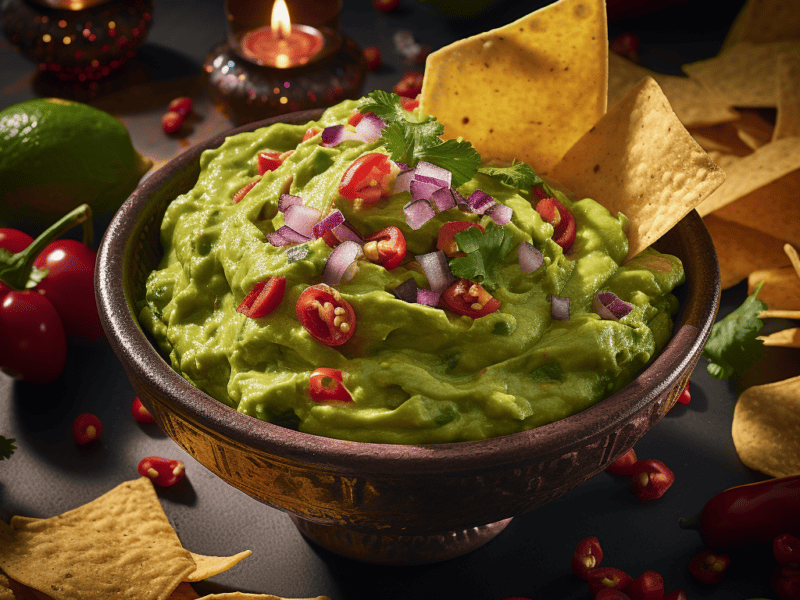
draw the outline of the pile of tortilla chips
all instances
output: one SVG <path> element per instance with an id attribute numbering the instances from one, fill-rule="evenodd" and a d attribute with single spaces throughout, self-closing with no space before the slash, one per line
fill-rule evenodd
<path id="1" fill-rule="evenodd" d="M 150 479 L 144 477 L 122 484 L 89 503 L 46 520 L 13 516 L 10 525 L 0 521 L 0 600 L 94 600 L 98 599 L 161 600 L 192 600 L 200 598 L 190 584 L 226 571 L 251 554 L 249 550 L 227 557 L 197 555 L 184 549 L 164 513 Z M 203 600 L 281 600 L 274 596 L 234 593 L 204 595 Z"/>

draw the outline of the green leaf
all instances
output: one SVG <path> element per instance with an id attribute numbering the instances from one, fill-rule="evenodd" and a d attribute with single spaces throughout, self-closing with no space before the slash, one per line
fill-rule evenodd
<path id="1" fill-rule="evenodd" d="M 763 282 L 758 285 L 753 293 L 736 309 L 714 325 L 702 354 L 709 362 L 707 368 L 710 374 L 719 379 L 726 379 L 736 372 L 740 373 L 752 366 L 762 353 L 763 342 L 756 338 L 764 323 L 758 317 L 761 311 L 766 310 L 767 305 L 756 298 Z"/>
<path id="2" fill-rule="evenodd" d="M 16 446 L 14 445 L 15 439 L 10 439 L 0 436 L 0 460 L 9 459 L 15 450 L 16 450 Z"/>
<path id="3" fill-rule="evenodd" d="M 449 140 L 437 145 L 431 145 L 417 144 L 414 154 L 416 159 L 426 161 L 452 172 L 452 187 L 458 187 L 469 181 L 477 171 L 480 164 L 480 155 L 468 141 Z"/>
<path id="4" fill-rule="evenodd" d="M 467 256 L 454 258 L 449 265 L 452 273 L 458 277 L 468 279 L 478 283 L 487 288 L 494 289 L 498 286 L 497 276 L 506 257 L 514 247 L 515 240 L 507 234 L 503 227 L 490 223 L 484 234 L 477 228 L 469 228 L 455 234 L 454 238 L 460 251 L 465 252 Z"/>
<path id="5" fill-rule="evenodd" d="M 527 163 L 519 162 L 507 167 L 483 167 L 478 169 L 478 172 L 497 178 L 503 183 L 518 189 L 526 189 L 543 183 L 543 181 Z"/>
<path id="6" fill-rule="evenodd" d="M 399 119 L 405 119 L 405 112 L 400 101 L 399 95 L 381 90 L 374 90 L 365 97 L 363 103 L 359 105 L 358 110 L 362 113 L 366 113 L 371 112 L 385 121 L 390 122 Z"/>

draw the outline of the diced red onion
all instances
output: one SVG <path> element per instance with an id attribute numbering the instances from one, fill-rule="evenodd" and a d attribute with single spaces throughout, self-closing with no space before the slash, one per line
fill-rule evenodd
<path id="1" fill-rule="evenodd" d="M 433 252 L 416 256 L 416 260 L 421 265 L 430 285 L 430 289 L 435 292 L 442 292 L 459 278 L 454 276 L 450 270 L 447 260 L 447 256 L 440 249 Z"/>
<path id="2" fill-rule="evenodd" d="M 406 192 L 410 192 L 410 183 L 413 178 L 415 173 L 415 169 L 405 169 L 401 171 L 398 175 L 396 179 L 395 186 L 395 193 Z"/>
<path id="3" fill-rule="evenodd" d="M 325 284 L 333 286 L 340 283 L 343 279 L 348 269 L 362 252 L 361 247 L 354 242 L 349 241 L 345 241 L 333 249 L 327 260 L 322 272 L 322 278 Z M 351 278 L 355 271 L 351 271 L 349 274 Z"/>
<path id="4" fill-rule="evenodd" d="M 360 140 L 359 135 L 346 129 L 344 125 L 334 125 L 325 128 L 322 132 L 321 146 L 326 147 L 333 147 L 345 141 L 356 140 Z"/>
<path id="5" fill-rule="evenodd" d="M 551 295 L 550 299 L 551 305 L 551 318 L 555 320 L 568 321 L 570 320 L 570 298 Z"/>
<path id="6" fill-rule="evenodd" d="M 631 312 L 633 305 L 622 300 L 611 292 L 599 292 L 594 295 L 592 304 L 594 311 L 604 319 L 617 321 Z"/>
<path id="7" fill-rule="evenodd" d="M 421 304 L 428 306 L 434 307 L 438 305 L 439 300 L 441 296 L 441 292 L 436 292 L 423 288 L 418 288 L 416 296 L 416 303 Z"/>
<path id="8" fill-rule="evenodd" d="M 344 222 L 344 216 L 338 209 L 334 209 L 330 214 L 320 221 L 314 224 L 312 229 L 313 237 L 317 239 L 321 237 L 326 233 Z"/>
<path id="9" fill-rule="evenodd" d="M 452 173 L 446 169 L 425 161 L 419 161 L 416 167 L 415 179 L 421 181 L 429 183 L 437 183 L 439 187 L 450 187 L 452 180 Z"/>
<path id="10" fill-rule="evenodd" d="M 287 194 L 282 194 L 279 199 L 278 208 L 279 212 L 285 212 L 289 206 L 296 205 L 303 205 L 303 200 L 298 196 Z"/>
<path id="11" fill-rule="evenodd" d="M 464 212 L 470 212 L 471 210 L 466 200 L 456 189 L 451 187 L 450 189 L 452 193 L 456 203 L 457 207 Z"/>
<path id="12" fill-rule="evenodd" d="M 360 140 L 366 143 L 370 143 L 378 140 L 381 136 L 383 127 L 385 127 L 385 122 L 373 113 L 366 113 L 356 126 L 355 129 L 356 133 Z"/>
<path id="13" fill-rule="evenodd" d="M 446 188 L 441 188 L 437 190 L 431 195 L 431 199 L 440 213 L 455 207 L 456 205 L 456 201 L 453 192 L 454 192 L 453 188 L 448 187 Z"/>
<path id="14" fill-rule="evenodd" d="M 513 210 L 508 206 L 501 203 L 495 203 L 495 204 L 486 209 L 484 214 L 490 216 L 496 225 L 504 225 L 510 222 L 513 215 Z"/>
<path id="15" fill-rule="evenodd" d="M 518 253 L 520 270 L 524 273 L 529 274 L 537 270 L 543 263 L 543 257 L 541 252 L 531 244 L 527 242 L 522 242 L 518 247 Z"/>
<path id="16" fill-rule="evenodd" d="M 280 247 L 291 243 L 283 237 L 279 230 L 272 232 L 268 233 L 266 237 L 267 241 L 272 245 L 276 247 Z"/>
<path id="17" fill-rule="evenodd" d="M 295 243 L 300 243 L 308 241 L 313 238 L 306 236 L 286 225 L 284 225 L 274 232 L 267 234 L 267 241 L 274 246 L 282 246 Z"/>
<path id="18" fill-rule="evenodd" d="M 313 227 L 319 220 L 321 216 L 320 211 L 314 208 L 302 205 L 292 205 L 288 207 L 284 213 L 286 225 L 295 231 L 309 238 L 313 237 Z"/>
<path id="19" fill-rule="evenodd" d="M 495 204 L 494 199 L 488 194 L 481 190 L 476 190 L 465 200 L 473 213 L 482 214 L 491 206 Z"/>
<path id="20" fill-rule="evenodd" d="M 331 230 L 331 231 L 336 238 L 341 242 L 347 241 L 351 241 L 363 246 L 365 240 L 363 237 L 351 224 L 345 221 Z"/>
<path id="21" fill-rule="evenodd" d="M 399 299 L 409 303 L 415 303 L 417 300 L 417 290 L 419 289 L 414 278 L 411 277 L 397 286 L 394 290 L 395 296 Z"/>
<path id="22" fill-rule="evenodd" d="M 435 216 L 435 212 L 430 203 L 426 200 L 417 200 L 406 204 L 403 208 L 407 223 L 412 229 L 416 230 L 420 228 L 427 222 Z"/>
<path id="23" fill-rule="evenodd" d="M 415 178 L 410 181 L 409 188 L 413 200 L 429 200 L 432 194 L 442 187 L 434 183 L 422 182 Z"/>

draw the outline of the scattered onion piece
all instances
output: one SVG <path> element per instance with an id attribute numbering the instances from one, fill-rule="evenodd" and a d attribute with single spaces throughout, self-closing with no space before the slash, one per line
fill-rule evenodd
<path id="1" fill-rule="evenodd" d="M 441 292 L 434 292 L 434 291 L 422 288 L 418 288 L 416 295 L 416 303 L 428 306 L 435 307 L 438 305 L 441 296 Z"/>
<path id="2" fill-rule="evenodd" d="M 555 320 L 568 321 L 570 320 L 570 298 L 553 295 L 550 296 L 551 307 L 551 318 Z"/>
<path id="3" fill-rule="evenodd" d="M 311 236 L 306 236 L 285 225 L 274 232 L 267 234 L 267 241 L 274 246 L 278 247 L 296 243 L 301 243 L 312 240 Z"/>
<path id="4" fill-rule="evenodd" d="M 356 133 L 362 142 L 369 143 L 379 140 L 382 134 L 382 130 L 385 126 L 385 122 L 373 113 L 366 113 L 356 126 Z"/>
<path id="5" fill-rule="evenodd" d="M 445 253 L 439 250 L 433 252 L 416 256 L 417 261 L 421 265 L 430 285 L 430 289 L 434 292 L 442 292 L 454 282 L 458 280 L 450 270 Z"/>
<path id="6" fill-rule="evenodd" d="M 452 180 L 452 173 L 448 170 L 425 161 L 419 161 L 415 169 L 415 179 L 429 183 L 434 183 L 441 187 L 450 187 Z"/>
<path id="7" fill-rule="evenodd" d="M 321 237 L 326 233 L 344 222 L 344 215 L 337 209 L 335 209 L 322 220 L 314 224 L 312 230 L 314 239 L 317 239 Z"/>
<path id="8" fill-rule="evenodd" d="M 302 205 L 290 205 L 285 212 L 285 225 L 289 227 L 300 234 L 309 238 L 313 237 L 313 230 L 314 226 L 319 220 L 321 216 L 320 211 L 314 208 Z"/>
<path id="9" fill-rule="evenodd" d="M 411 169 L 399 167 L 401 163 L 397 163 L 399 168 L 401 168 L 401 172 L 397 176 L 395 184 L 395 193 L 406 192 L 410 192 L 410 181 L 412 180 L 416 170 L 412 168 Z"/>
<path id="10" fill-rule="evenodd" d="M 518 247 L 518 253 L 520 270 L 524 273 L 529 274 L 540 268 L 543 263 L 543 257 L 541 252 L 531 244 L 527 242 L 522 242 Z"/>
<path id="11" fill-rule="evenodd" d="M 345 221 L 332 229 L 331 232 L 340 242 L 348 241 L 352 241 L 360 245 L 364 245 L 364 238 L 349 222 Z"/>
<path id="12" fill-rule="evenodd" d="M 441 188 L 437 190 L 431 195 L 430 199 L 434 204 L 439 212 L 442 212 L 456 207 L 456 199 L 454 195 L 454 188 Z"/>
<path id="13" fill-rule="evenodd" d="M 443 187 L 434 182 L 421 180 L 416 177 L 410 181 L 409 190 L 414 201 L 423 200 L 429 200 L 434 192 L 435 192 Z"/>
<path id="14" fill-rule="evenodd" d="M 420 199 L 406 204 L 403 208 L 407 223 L 412 229 L 416 230 L 420 229 L 423 225 L 435 216 L 435 212 L 429 201 L 424 199 Z"/>
<path id="15" fill-rule="evenodd" d="M 512 208 L 501 203 L 495 203 L 495 204 L 486 209 L 484 214 L 488 215 L 498 225 L 504 225 L 510 222 L 513 215 L 513 211 Z"/>
<path id="16" fill-rule="evenodd" d="M 617 321 L 631 312 L 633 305 L 622 300 L 611 292 L 599 292 L 594 295 L 592 304 L 594 311 L 604 319 Z"/>
<path id="17" fill-rule="evenodd" d="M 415 303 L 417 300 L 417 290 L 420 289 L 416 283 L 415 279 L 411 277 L 397 286 L 393 291 L 395 296 L 399 299 L 409 303 Z"/>
<path id="18" fill-rule="evenodd" d="M 321 146 L 326 147 L 333 147 L 345 141 L 359 141 L 365 143 L 370 143 L 378 140 L 381 136 L 381 132 L 385 124 L 380 118 L 371 113 L 366 113 L 356 124 L 354 132 L 349 130 L 343 125 L 337 125 L 326 127 L 322 132 Z"/>
<path id="19" fill-rule="evenodd" d="M 303 205 L 303 200 L 299 196 L 287 194 L 283 194 L 279 197 L 278 208 L 279 212 L 285 212 L 290 206 L 295 205 Z"/>
<path id="20" fill-rule="evenodd" d="M 322 272 L 322 278 L 324 283 L 330 286 L 338 285 L 342 280 L 350 279 L 355 273 L 355 269 L 348 270 L 355 262 L 359 255 L 363 254 L 361 246 L 355 242 L 349 241 L 345 241 L 340 244 L 332 251 L 327 260 Z"/>

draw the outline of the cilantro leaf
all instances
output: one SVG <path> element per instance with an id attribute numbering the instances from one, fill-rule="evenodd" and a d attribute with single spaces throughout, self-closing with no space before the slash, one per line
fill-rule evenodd
<path id="1" fill-rule="evenodd" d="M 740 306 L 713 326 L 702 355 L 709 361 L 707 368 L 710 374 L 719 379 L 727 379 L 735 372 L 742 372 L 751 366 L 761 355 L 763 342 L 756 338 L 764 323 L 758 317 L 759 313 L 767 308 L 766 304 L 756 298 L 763 281 L 755 290 Z"/>
<path id="2" fill-rule="evenodd" d="M 456 276 L 474 281 L 488 288 L 496 288 L 498 284 L 497 277 L 503 262 L 515 245 L 515 240 L 507 234 L 503 227 L 490 223 L 483 235 L 478 228 L 469 228 L 455 234 L 454 237 L 459 250 L 468 254 L 463 257 L 457 257 L 450 261 L 451 272 Z"/>
<path id="3" fill-rule="evenodd" d="M 405 112 L 400 101 L 399 95 L 381 90 L 374 90 L 365 97 L 363 103 L 359 105 L 358 110 L 364 114 L 371 112 L 385 121 L 390 122 L 400 119 L 405 119 Z"/>
<path id="4" fill-rule="evenodd" d="M 479 168 L 478 172 L 497 178 L 503 183 L 518 189 L 529 188 L 543 183 L 543 181 L 527 163 L 519 162 L 507 167 L 491 167 L 493 166 Z"/>
<path id="5" fill-rule="evenodd" d="M 477 170 L 481 160 L 479 154 L 469 142 L 452 139 L 439 144 L 431 146 L 417 145 L 414 152 L 415 158 L 429 162 L 452 172 L 452 187 L 459 187 L 471 179 Z"/>
<path id="6" fill-rule="evenodd" d="M 16 448 L 15 444 L 14 446 L 15 439 L 9 439 L 4 437 L 0 435 L 0 460 L 10 458 Z"/>

